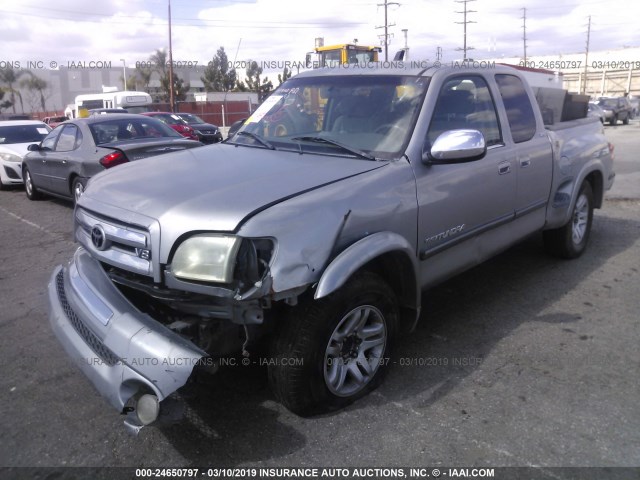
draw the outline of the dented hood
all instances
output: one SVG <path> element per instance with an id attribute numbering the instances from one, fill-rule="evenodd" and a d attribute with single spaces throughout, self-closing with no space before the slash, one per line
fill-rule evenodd
<path id="1" fill-rule="evenodd" d="M 179 223 L 181 231 L 203 230 L 232 232 L 238 229 L 243 220 L 270 206 L 297 195 L 340 180 L 382 167 L 386 163 L 347 157 L 339 157 L 219 144 L 159 156 L 115 167 L 94 177 L 80 200 L 80 204 L 96 202 L 138 213 L 159 221 L 161 227 L 171 225 L 174 230 Z"/>

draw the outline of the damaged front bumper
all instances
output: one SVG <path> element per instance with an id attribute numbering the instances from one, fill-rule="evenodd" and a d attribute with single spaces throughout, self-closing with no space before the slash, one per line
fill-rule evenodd
<path id="1" fill-rule="evenodd" d="M 70 263 L 65 267 L 56 267 L 48 286 L 49 318 L 54 332 L 68 354 L 112 406 L 127 416 L 124 424 L 136 431 L 142 426 L 153 421 L 159 413 L 159 403 L 186 383 L 194 368 L 207 354 L 196 346 L 136 309 L 113 284 L 100 265 L 83 248 L 79 248 Z"/>

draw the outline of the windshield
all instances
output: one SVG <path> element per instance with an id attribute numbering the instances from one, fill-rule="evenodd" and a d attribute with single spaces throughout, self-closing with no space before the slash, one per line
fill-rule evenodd
<path id="1" fill-rule="evenodd" d="M 187 114 L 181 113 L 178 115 L 185 121 L 190 124 L 202 124 L 207 123 L 199 117 L 195 115 L 191 114 Z"/>
<path id="2" fill-rule="evenodd" d="M 109 143 L 116 141 L 127 140 L 138 138 L 175 137 L 182 138 L 179 134 L 162 122 L 152 118 L 135 118 L 133 119 L 127 119 L 107 120 L 103 122 L 90 124 L 89 128 L 96 144 L 99 145 Z"/>
<path id="3" fill-rule="evenodd" d="M 408 142 L 429 81 L 423 77 L 399 76 L 321 76 L 288 80 L 261 104 L 231 140 L 233 144 L 261 145 L 256 135 L 278 149 L 290 149 L 302 152 L 319 152 L 340 155 L 350 155 L 347 149 L 365 153 L 376 158 L 389 159 L 399 156 Z M 330 140 L 322 142 L 317 139 Z"/>
<path id="4" fill-rule="evenodd" d="M 187 122 L 178 116 L 174 114 L 158 114 L 160 115 L 155 115 L 151 117 L 155 117 L 169 125 L 185 125 L 188 123 Z"/>
<path id="5" fill-rule="evenodd" d="M 0 127 L 0 144 L 40 143 L 50 131 L 44 124 L 41 125 L 25 125 L 3 126 Z"/>
<path id="6" fill-rule="evenodd" d="M 617 99 L 602 99 L 604 100 L 600 100 L 599 104 L 600 106 L 609 107 L 616 107 L 617 105 Z"/>

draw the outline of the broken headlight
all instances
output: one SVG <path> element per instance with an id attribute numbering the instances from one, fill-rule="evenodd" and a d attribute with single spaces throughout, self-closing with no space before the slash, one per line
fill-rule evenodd
<path id="1" fill-rule="evenodd" d="M 172 266 L 173 275 L 184 280 L 223 283 L 232 283 L 237 252 L 242 241 L 240 237 L 231 235 L 209 234 L 197 234 L 183 241 L 177 249 L 173 257 Z"/>

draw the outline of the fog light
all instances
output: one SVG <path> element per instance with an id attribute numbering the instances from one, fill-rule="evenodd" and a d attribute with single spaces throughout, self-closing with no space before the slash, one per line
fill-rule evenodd
<path id="1" fill-rule="evenodd" d="M 155 395 L 149 394 L 143 394 L 136 398 L 134 409 L 135 407 L 134 414 L 141 425 L 149 425 L 157 419 L 160 407 L 158 399 Z"/>

